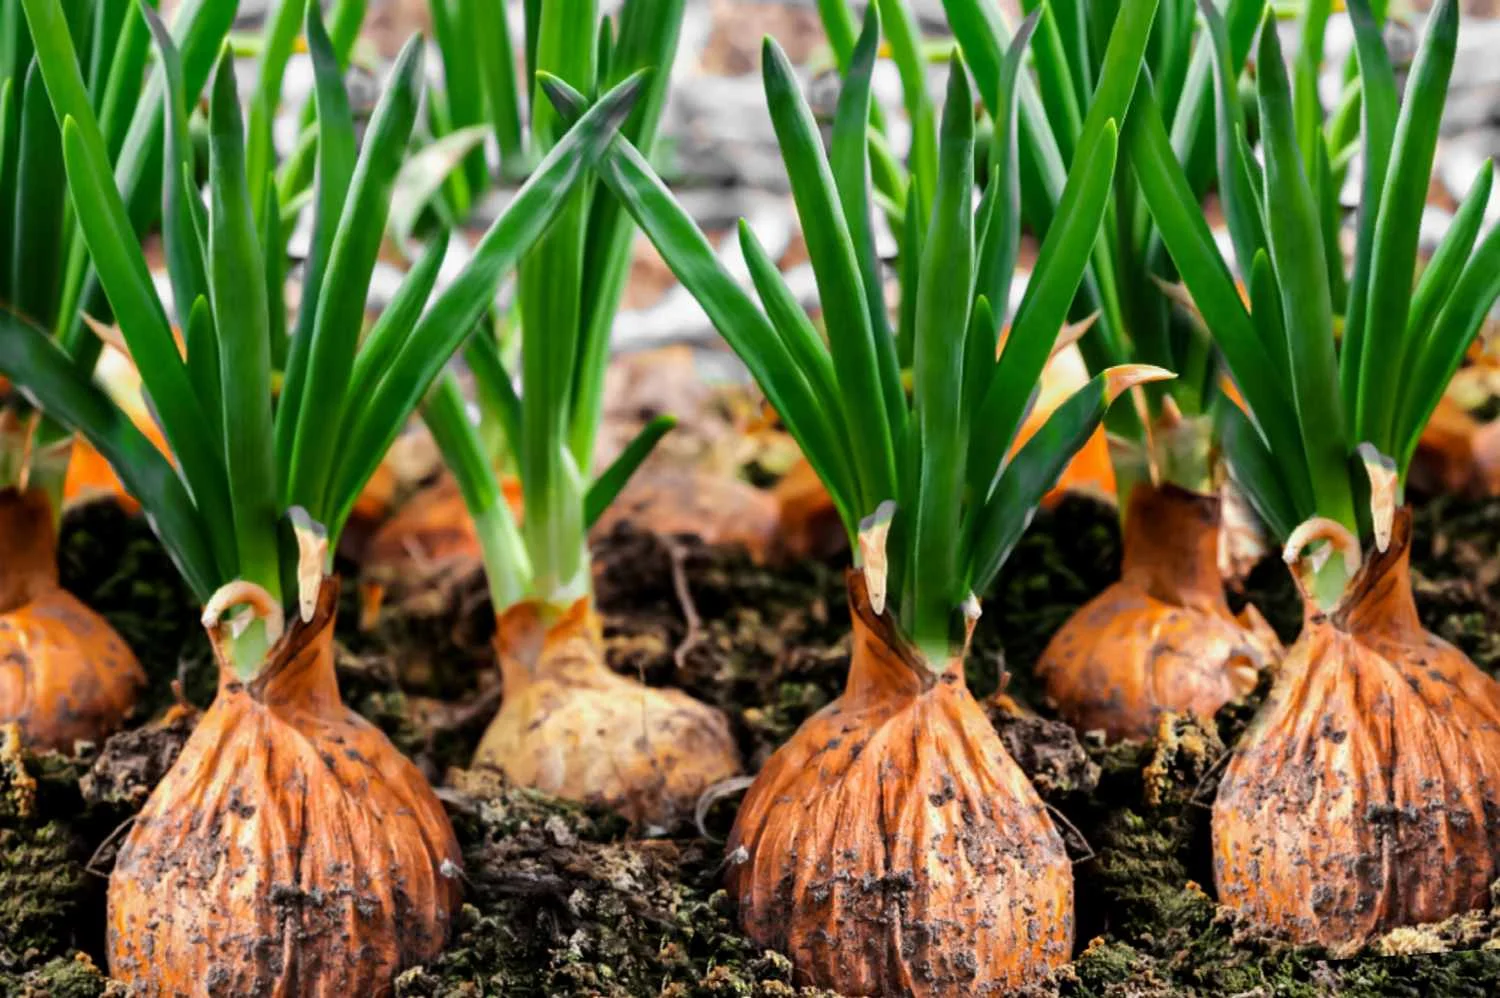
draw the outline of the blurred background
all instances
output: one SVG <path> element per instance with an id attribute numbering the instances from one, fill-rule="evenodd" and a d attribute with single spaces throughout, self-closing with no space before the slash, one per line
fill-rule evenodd
<path id="1" fill-rule="evenodd" d="M 816 289 L 797 231 L 783 169 L 764 104 L 759 73 L 761 38 L 774 36 L 800 70 L 814 111 L 831 114 L 838 85 L 814 0 L 690 0 L 656 157 L 658 168 L 734 267 L 738 254 L 734 240 L 718 240 L 740 216 L 747 218 L 806 306 L 816 308 Z M 1467 0 L 1428 213 L 1423 222 L 1423 246 L 1435 247 L 1485 158 L 1500 155 L 1500 0 Z M 614 333 L 617 354 L 676 344 L 689 344 L 708 374 L 734 378 L 738 365 L 717 340 L 704 315 L 640 238 L 627 296 Z M 357 102 L 370 109 L 390 60 L 413 32 L 433 38 L 429 0 L 369 0 L 369 12 L 351 72 Z M 289 67 L 276 138 L 283 154 L 292 144 L 313 77 L 306 55 L 297 55 Z M 1428 0 L 1392 0 L 1387 36 L 1399 69 L 1410 59 Z M 911 0 L 934 54 L 929 74 L 931 91 L 940 99 L 944 73 L 942 53 L 947 32 L 941 0 Z M 1341 91 L 1340 73 L 1353 39 L 1347 17 L 1339 12 L 1329 25 L 1323 99 L 1330 106 Z M 899 149 L 906 139 L 900 121 L 900 85 L 894 65 L 884 61 L 876 70 L 876 93 L 893 121 L 892 140 Z M 481 194 L 466 225 L 471 244 L 511 194 L 504 187 Z M 250 46 L 272 0 L 241 0 L 240 28 Z M 1278 1 L 1289 54 L 1295 50 L 1297 0 Z M 400 280 L 394 259 L 378 279 L 373 310 Z M 521 2 L 506 0 L 514 40 L 523 37 Z M 240 82 L 247 94 L 254 85 L 254 60 L 247 51 Z M 1008 19 L 1018 18 L 1021 0 L 994 0 Z M 457 267 L 468 247 L 455 239 L 448 266 Z M 441 62 L 433 50 L 427 69 L 437 83 Z M 1350 205 L 1359 180 L 1356 167 L 1345 190 Z M 1489 210 L 1491 222 L 1500 218 L 1499 192 Z"/>

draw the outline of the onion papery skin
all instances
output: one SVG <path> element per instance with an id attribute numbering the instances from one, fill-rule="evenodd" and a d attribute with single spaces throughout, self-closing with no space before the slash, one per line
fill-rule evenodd
<path id="1" fill-rule="evenodd" d="M 703 790 L 741 772 L 740 758 L 723 713 L 677 690 L 652 688 L 612 671 L 605 665 L 601 625 L 589 599 L 584 597 L 557 615 L 536 602 L 522 602 L 498 616 L 495 643 L 503 679 L 503 703 L 477 748 L 473 765 L 497 768 L 512 782 L 569 799 L 613 808 L 638 825 L 668 829 L 691 815 Z"/>
<path id="2" fill-rule="evenodd" d="M 1252 605 L 1236 617 L 1226 602 L 1218 564 L 1221 500 L 1170 485 L 1156 487 L 1144 484 L 1133 489 L 1126 515 L 1121 578 L 1078 610 L 1050 641 L 1035 669 L 1063 719 L 1081 731 L 1102 730 L 1111 739 L 1138 739 L 1152 737 L 1162 713 L 1189 713 L 1209 721 L 1221 706 L 1253 690 L 1261 670 L 1275 664 L 1283 652 L 1277 637 Z"/>
<path id="3" fill-rule="evenodd" d="M 1400 926 L 1430 922 L 1488 904 L 1490 884 L 1500 876 L 1500 686 L 1452 646 L 1423 630 L 1415 610 L 1409 570 L 1410 512 L 1400 510 L 1388 549 L 1365 562 L 1334 612 L 1323 614 L 1309 606 L 1302 635 L 1289 651 L 1268 699 L 1241 740 L 1223 776 L 1213 811 L 1213 850 L 1219 899 L 1257 924 L 1302 943 L 1317 943 L 1341 954 L 1354 951 L 1372 937 Z"/>
<path id="4" fill-rule="evenodd" d="M 872 612 L 860 573 L 849 574 L 853 624 L 852 665 L 844 694 L 809 720 L 771 757 L 745 796 L 729 840 L 728 890 L 738 903 L 742 927 L 757 944 L 786 952 L 801 982 L 850 995 L 960 996 L 1000 994 L 1037 980 L 1071 957 L 1074 929 L 1072 872 L 1064 844 L 1038 797 L 965 686 L 959 656 L 935 677 L 885 617 Z"/>
<path id="5" fill-rule="evenodd" d="M 145 996 L 199 994 L 300 996 L 330 998 L 391 994 L 394 976 L 404 967 L 430 959 L 442 949 L 460 899 L 459 850 L 446 813 L 418 770 L 375 728 L 341 703 L 335 678 L 332 642 L 338 583 L 324 581 L 312 621 L 294 625 L 271 652 L 257 679 L 243 684 L 221 657 L 219 692 L 168 774 L 153 792 L 121 848 L 109 885 L 107 949 L 110 972 Z"/>
<path id="6" fill-rule="evenodd" d="M 71 752 L 78 740 L 98 744 L 119 729 L 133 709 L 147 679 L 137 659 L 107 621 L 59 586 L 56 562 L 57 538 L 51 504 L 41 491 L 0 490 L 0 723 L 17 722 L 27 747 Z"/>

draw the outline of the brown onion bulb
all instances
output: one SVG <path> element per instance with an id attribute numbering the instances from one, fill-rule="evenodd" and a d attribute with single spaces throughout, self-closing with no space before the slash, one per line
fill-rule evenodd
<path id="1" fill-rule="evenodd" d="M 810 463 L 803 457 L 798 459 L 776 483 L 772 492 L 779 508 L 778 545 L 781 553 L 786 560 L 810 558 L 827 559 L 847 549 L 848 537 L 837 509 L 825 487 Z"/>
<path id="2" fill-rule="evenodd" d="M 1151 737 L 1163 712 L 1192 713 L 1207 721 L 1226 703 L 1253 690 L 1261 670 L 1277 662 L 1282 652 L 1279 640 L 1251 605 L 1237 617 L 1228 608 L 1218 566 L 1220 499 L 1169 485 L 1158 487 L 1141 484 L 1132 491 L 1126 517 L 1121 578 L 1078 610 L 1051 640 L 1035 668 L 1062 717 L 1079 730 L 1103 730 L 1110 739 Z"/>
<path id="3" fill-rule="evenodd" d="M 443 946 L 460 899 L 458 846 L 443 808 L 419 772 L 377 729 L 342 704 L 335 679 L 332 641 L 339 586 L 326 578 L 311 623 L 293 625 L 272 650 L 255 680 L 242 683 L 221 654 L 219 693 L 129 832 L 109 881 L 107 947 L 110 972 L 146 997 L 198 993 L 346 998 L 390 994 L 393 977 L 404 967 L 433 958 Z"/>
<path id="4" fill-rule="evenodd" d="M 854 653 L 844 694 L 809 720 L 773 755 L 747 792 L 729 840 L 728 889 L 738 902 L 743 929 L 758 944 L 788 953 L 802 982 L 850 995 L 958 996 L 991 994 L 1033 982 L 1070 958 L 1074 936 L 1072 871 L 1062 840 L 1034 789 L 1008 754 L 964 682 L 961 657 L 954 657 L 937 677 L 895 631 L 889 617 L 872 612 L 861 573 L 849 574 Z"/>
<path id="5" fill-rule="evenodd" d="M 431 485 L 415 493 L 393 515 L 376 529 L 365 547 L 361 568 L 363 607 L 361 627 L 373 627 L 381 607 L 388 601 L 419 614 L 438 614 L 451 605 L 454 586 L 483 572 L 482 547 L 456 480 L 446 474 Z M 520 517 L 521 501 L 519 482 L 509 478 L 502 481 L 502 493 L 516 515 Z"/>
<path id="6" fill-rule="evenodd" d="M 16 721 L 29 748 L 71 752 L 79 740 L 99 743 L 122 726 L 147 679 L 135 656 L 106 621 L 59 585 L 56 563 L 57 536 L 51 504 L 42 491 L 0 490 L 0 723 Z"/>
<path id="7" fill-rule="evenodd" d="M 1398 511 L 1389 545 L 1363 565 L 1334 611 L 1323 615 L 1309 605 L 1302 634 L 1286 656 L 1268 699 L 1237 746 L 1221 783 L 1213 813 L 1215 876 L 1221 902 L 1294 940 L 1349 951 L 1390 928 L 1439 920 L 1487 904 L 1489 887 L 1500 875 L 1500 686 L 1452 646 L 1423 630 L 1415 610 L 1409 571 L 1410 512 Z"/>
<path id="8" fill-rule="evenodd" d="M 665 538 L 686 535 L 695 536 L 707 545 L 741 545 L 758 564 L 778 554 L 780 509 L 776 497 L 729 473 L 652 468 L 635 475 L 611 504 L 606 508 L 592 529 L 596 536 L 608 535 L 618 523 L 628 522 L 640 530 Z"/>
<path id="9" fill-rule="evenodd" d="M 652 688 L 611 671 L 604 663 L 601 626 L 589 599 L 582 599 L 555 618 L 536 603 L 517 604 L 498 616 L 495 642 L 503 678 L 503 705 L 481 740 L 473 764 L 499 768 L 511 781 L 569 799 L 596 803 L 615 809 L 638 824 L 669 827 L 690 814 L 705 789 L 741 771 L 738 753 L 723 713 L 677 690 Z"/>

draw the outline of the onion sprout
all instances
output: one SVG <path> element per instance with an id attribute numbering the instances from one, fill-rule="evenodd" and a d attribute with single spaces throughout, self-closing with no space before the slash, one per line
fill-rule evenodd
<path id="1" fill-rule="evenodd" d="M 1157 369 L 1132 368 L 1102 374 L 1072 396 L 1031 440 L 1006 460 L 1094 244 L 1113 180 L 1117 125 L 1108 104 L 1095 105 L 1084 128 L 1086 149 L 1064 185 L 1059 215 L 1069 221 L 1049 231 L 1005 352 L 994 361 L 1005 301 L 994 290 L 1013 270 L 1020 215 L 996 195 L 971 208 L 974 132 L 971 85 L 964 59 L 954 53 L 940 132 L 932 215 L 920 235 L 924 249 L 916 293 L 913 393 L 907 400 L 893 338 L 885 332 L 885 307 L 871 241 L 868 214 L 870 81 L 880 37 L 880 5 L 871 4 L 849 63 L 848 79 L 836 113 L 832 151 L 827 154 L 785 54 L 769 39 L 762 50 L 766 93 L 820 291 L 829 343 L 822 343 L 746 225 L 739 234 L 764 312 L 721 267 L 706 239 L 628 141 L 618 138 L 597 169 L 764 389 L 832 497 L 853 542 L 864 524 L 889 522 L 885 580 L 900 627 L 937 669 L 961 639 L 963 608 L 988 587 L 1044 494 L 1126 384 L 1168 376 Z M 584 98 L 560 79 L 543 79 L 548 95 L 571 116 L 585 108 Z M 1006 69 L 993 78 L 1015 80 L 1035 18 L 1005 55 Z M 1140 66 L 1121 59 L 1106 82 L 1133 81 Z"/>
<path id="2" fill-rule="evenodd" d="M 1487 164 L 1428 268 L 1414 284 L 1419 221 L 1426 197 L 1440 118 L 1456 51 L 1458 3 L 1442 0 L 1435 5 L 1402 100 L 1369 0 L 1350 0 L 1362 97 L 1364 172 L 1352 270 L 1346 279 L 1336 235 L 1340 213 L 1326 134 L 1299 138 L 1294 96 L 1272 21 L 1261 28 L 1256 65 L 1264 165 L 1248 152 L 1224 23 L 1210 3 L 1202 4 L 1216 50 L 1217 150 L 1223 202 L 1240 274 L 1247 276 L 1250 306 L 1243 305 L 1171 148 L 1159 100 L 1151 85 L 1140 85 L 1125 129 L 1129 157 L 1169 251 L 1246 404 L 1221 407 L 1221 433 L 1233 473 L 1271 529 L 1283 540 L 1310 517 L 1323 517 L 1364 539 L 1376 531 L 1365 501 L 1371 489 L 1360 450 L 1404 481 L 1420 434 L 1500 291 L 1500 227 L 1478 240 L 1479 223 L 1492 186 L 1492 167 Z M 1336 603 L 1348 580 L 1343 559 L 1328 558 L 1319 575 L 1316 599 L 1326 608 Z"/>
<path id="3" fill-rule="evenodd" d="M 477 332 L 465 357 L 475 376 L 485 419 L 498 424 L 518 468 L 525 508 L 524 524 L 518 524 L 502 497 L 494 471 L 452 379 L 438 388 L 423 413 L 460 487 L 477 528 L 496 612 L 530 598 L 563 608 L 590 590 L 586 532 L 673 422 L 665 417 L 650 422 L 604 473 L 591 481 L 610 331 L 628 272 L 633 225 L 612 195 L 589 184 L 576 190 L 547 235 L 522 262 L 518 298 L 522 345 L 518 394 L 490 331 Z M 591 92 L 660 66 L 620 133 L 642 148 L 653 146 L 684 12 L 682 0 L 666 3 L 631 0 L 621 8 L 618 24 L 598 17 L 593 0 L 572 0 L 545 5 L 540 17 L 527 22 L 528 65 L 539 73 L 556 74 Z M 531 101 L 530 132 L 517 138 L 509 126 L 522 115 L 518 95 L 487 76 L 490 107 L 504 105 L 495 126 L 505 174 L 518 172 L 557 141 L 562 127 L 551 105 L 538 94 Z M 460 5 L 470 31 L 438 30 L 446 68 L 463 67 L 455 76 L 469 74 L 478 55 L 458 42 L 482 30 L 485 15 Z M 450 76 L 449 100 L 455 107 L 462 101 Z"/>
<path id="4" fill-rule="evenodd" d="M 220 55 L 211 93 L 208 212 L 186 184 L 165 183 L 166 216 L 180 221 L 164 230 L 173 285 L 190 304 L 187 359 L 180 354 L 109 163 L 108 142 L 88 98 L 59 0 L 27 0 L 26 9 L 60 133 L 75 217 L 177 464 L 168 463 L 36 325 L 10 312 L 0 318 L 0 368 L 49 415 L 83 433 L 108 458 L 141 504 L 200 601 L 234 579 L 256 584 L 283 601 L 296 598 L 298 553 L 287 512 L 295 507 L 327 529 L 331 549 L 357 495 L 423 395 L 491 302 L 501 278 L 543 233 L 631 107 L 641 81 L 632 77 L 605 95 L 587 117 L 558 140 L 503 215 L 490 228 L 461 274 L 426 307 L 405 309 L 381 337 L 379 366 L 361 368 L 358 336 L 388 193 L 410 138 L 421 78 L 420 42 L 407 43 L 357 156 L 339 65 L 317 4 L 307 4 L 306 34 L 318 79 L 317 259 L 324 261 L 318 294 L 304 294 L 297 327 L 311 332 L 294 338 L 285 394 L 272 399 L 271 315 L 286 313 L 279 284 L 272 286 L 252 206 L 243 127 L 230 52 Z M 191 146 L 181 143 L 189 51 L 178 52 L 148 2 L 140 10 L 153 24 L 166 74 L 163 98 L 171 116 L 164 167 L 171 178 L 194 176 Z M 237 669 L 254 670 L 265 651 L 264 628 L 254 624 L 241 634 L 233 655 Z M 208 344 L 218 363 L 196 363 L 193 345 Z M 355 398 L 346 389 L 357 372 L 371 390 Z M 306 390 L 308 372 L 318 372 L 317 391 Z M 408 277 L 430 289 L 426 274 Z"/>

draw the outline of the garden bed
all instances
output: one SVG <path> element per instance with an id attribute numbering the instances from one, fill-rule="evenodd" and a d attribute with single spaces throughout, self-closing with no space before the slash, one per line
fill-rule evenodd
<path id="1" fill-rule="evenodd" d="M 1165 721 L 1150 745 L 1108 747 L 1047 718 L 1030 679 L 1030 666 L 1059 624 L 1116 573 L 1120 547 L 1112 509 L 1085 498 L 1069 498 L 1038 517 L 986 604 L 967 672 L 1003 738 L 1058 815 L 1076 859 L 1078 957 L 1037 995 L 1489 995 L 1500 978 L 1500 905 L 1438 925 L 1394 932 L 1354 959 L 1337 961 L 1257 935 L 1214 904 L 1208 843 L 1209 809 L 1219 763 L 1253 711 L 1254 698 L 1221 711 L 1215 731 L 1181 718 Z M 730 791 L 664 835 L 643 835 L 607 813 L 509 787 L 493 772 L 463 768 L 497 701 L 498 678 L 487 656 L 486 607 L 479 582 L 447 618 L 359 633 L 352 582 L 340 622 L 340 679 L 348 703 L 382 727 L 438 781 L 464 852 L 465 903 L 446 953 L 398 978 L 397 995 L 799 995 L 788 960 L 757 948 L 737 932 L 733 902 L 721 888 L 722 846 L 739 797 Z M 168 766 L 213 691 L 207 648 L 171 567 L 144 524 L 104 503 L 73 510 L 66 521 L 61 556 L 65 582 L 133 642 L 152 681 L 136 726 L 73 758 L 27 755 L 9 736 L 0 741 L 0 994 L 65 997 L 122 993 L 102 976 L 105 878 L 120 831 Z M 746 761 L 755 768 L 807 717 L 839 693 L 847 660 L 848 615 L 839 563 L 809 561 L 773 571 L 754 566 L 740 552 L 705 547 L 689 538 L 657 539 L 621 525 L 598 543 L 596 577 L 612 665 L 656 685 L 674 684 L 726 710 Z M 1500 662 L 1496 551 L 1500 549 L 1500 502 L 1440 498 L 1418 505 L 1414 563 L 1418 603 L 1425 624 L 1493 673 Z M 1249 575 L 1245 592 L 1287 639 L 1301 622 L 1285 568 L 1268 560 Z M 403 687 L 401 661 L 415 641 L 452 667 Z"/>

